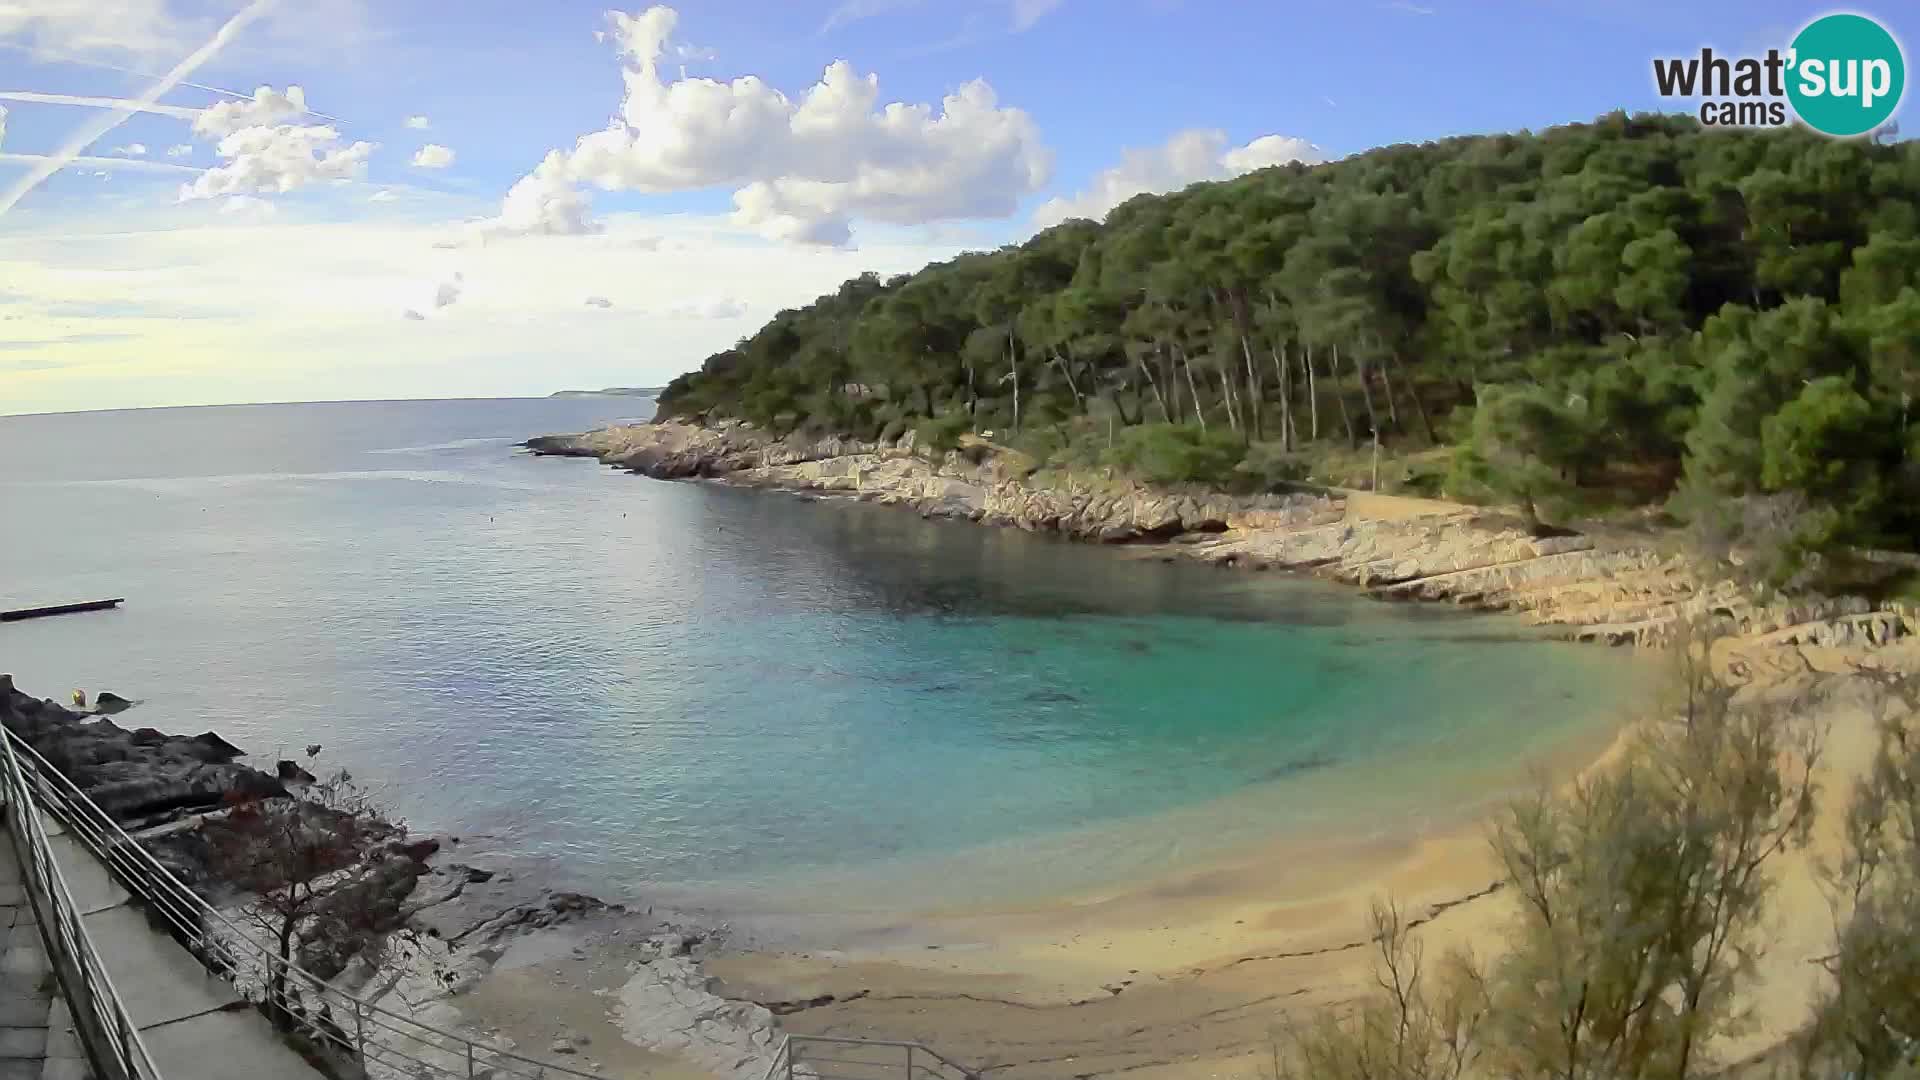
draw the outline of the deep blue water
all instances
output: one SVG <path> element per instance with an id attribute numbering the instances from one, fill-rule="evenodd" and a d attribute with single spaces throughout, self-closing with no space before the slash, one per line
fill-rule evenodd
<path id="1" fill-rule="evenodd" d="M 511 444 L 532 434 L 579 430 L 651 410 L 635 399 L 304 404 L 0 418 L 0 607 L 125 595 L 119 612 L 0 625 L 0 664 L 28 691 L 62 698 L 76 686 L 145 700 L 125 721 L 179 731 L 216 730 L 266 760 L 314 742 L 389 798 L 416 828 L 461 834 L 464 850 L 541 861 L 559 881 L 609 895 L 652 890 L 850 905 L 988 900 L 1102 884 L 1302 831 L 1393 827 L 1457 812 L 1522 777 L 1521 760 L 1596 730 L 1634 677 L 1619 655 L 1530 639 L 1509 620 L 1374 603 L 1324 583 L 1152 562 L 1012 531 L 924 521 L 905 511 L 639 479 L 580 461 L 526 457 Z"/>

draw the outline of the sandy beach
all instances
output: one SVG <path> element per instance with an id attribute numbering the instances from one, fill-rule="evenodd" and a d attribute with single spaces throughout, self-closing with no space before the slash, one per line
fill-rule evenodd
<path id="1" fill-rule="evenodd" d="M 1374 954 L 1364 928 L 1370 902 L 1390 897 L 1412 921 L 1429 956 L 1460 946 L 1482 957 L 1497 956 L 1513 913 L 1485 838 L 1486 816 L 1441 830 L 1370 841 L 1289 841 L 1202 870 L 1138 883 L 1098 898 L 1067 898 L 1018 910 L 964 912 L 869 923 L 736 925 L 700 963 L 718 997 L 768 1006 L 785 1032 L 921 1041 L 970 1066 L 1007 1076 L 1055 1078 L 1124 1074 L 1169 1078 L 1258 1077 L 1269 1071 L 1272 1033 L 1292 1019 L 1344 1004 L 1373 989 Z M 1799 719 L 1826 732 L 1817 826 L 1810 847 L 1784 854 L 1773 867 L 1778 886 L 1749 1003 L 1752 1023 L 1744 1036 L 1716 1049 L 1722 1061 L 1738 1061 L 1766 1051 L 1797 1028 L 1822 983 L 1815 960 L 1829 950 L 1833 926 L 1817 868 L 1838 850 L 1846 799 L 1876 747 L 1872 693 L 1864 679 L 1829 675 L 1825 702 Z M 534 962 L 498 969 L 458 1004 L 471 1016 L 538 1047 L 559 1033 L 592 1031 L 594 1052 L 610 1067 L 622 1060 L 604 1040 L 620 1036 L 619 986 L 647 958 L 618 936 L 618 919 L 545 931 L 567 937 Z M 1632 735 L 1623 725 L 1606 742 L 1570 748 L 1541 772 L 1561 782 L 1612 761 Z M 1907 643 L 1874 651 L 1873 661 L 1920 669 L 1920 650 Z M 746 1076 L 696 1055 L 668 1071 Z M 1830 650 L 1812 659 L 1842 671 L 1868 655 Z M 626 1061 L 657 1071 L 663 1060 L 649 1052 Z"/>

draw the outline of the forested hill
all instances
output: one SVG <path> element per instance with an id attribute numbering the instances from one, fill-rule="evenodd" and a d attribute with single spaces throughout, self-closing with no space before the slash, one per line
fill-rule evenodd
<path id="1" fill-rule="evenodd" d="M 1261 485 L 1302 477 L 1380 439 L 1383 483 L 1424 484 L 1459 497 L 1495 497 L 1550 515 L 1568 506 L 1664 502 L 1681 515 L 1791 534 L 1797 546 L 1843 543 L 1913 548 L 1920 516 L 1920 211 L 1920 149 L 1789 131 L 1710 131 L 1683 117 L 1611 115 L 1589 125 L 1382 148 L 1327 165 L 1285 166 L 1122 204 L 1101 224 L 1074 220 L 995 252 L 969 253 L 887 281 L 863 275 L 805 308 L 789 311 L 665 389 L 663 415 L 743 417 L 768 426 L 890 436 L 912 427 L 945 446 L 971 428 L 1045 458 L 1080 452 L 1158 480 Z"/>

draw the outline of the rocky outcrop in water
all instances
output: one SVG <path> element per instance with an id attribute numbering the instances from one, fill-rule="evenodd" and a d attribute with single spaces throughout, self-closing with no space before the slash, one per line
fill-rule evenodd
<path id="1" fill-rule="evenodd" d="M 49 699 L 36 699 L 15 688 L 11 675 L 0 675 L 0 723 L 65 775 L 106 812 L 131 830 L 152 825 L 189 813 L 215 809 L 233 795 L 264 797 L 287 794 L 281 783 L 271 775 L 237 762 L 242 752 L 211 731 L 197 736 L 168 735 L 147 727 L 128 730 L 103 717 L 74 712 Z"/>

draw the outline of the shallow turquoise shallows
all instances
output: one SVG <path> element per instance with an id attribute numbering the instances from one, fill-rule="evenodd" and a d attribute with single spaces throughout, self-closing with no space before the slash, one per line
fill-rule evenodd
<path id="1" fill-rule="evenodd" d="M 574 460 L 528 458 L 511 444 L 532 434 L 584 429 L 651 406 L 606 399 L 314 404 L 0 418 L 0 607 L 126 596 L 122 611 L 0 625 L 0 663 L 27 691 L 62 698 L 75 687 L 145 700 L 122 721 L 191 733 L 213 728 L 270 763 L 310 743 L 387 795 L 415 828 L 459 834 L 462 851 L 535 864 L 557 883 L 600 893 L 809 909 L 996 903 L 1105 885 L 1290 836 L 1356 835 L 1449 818 L 1526 779 L 1522 762 L 1600 733 L 1639 676 L 1622 655 L 1538 640 L 1511 620 L 1371 602 L 1332 584 L 1155 562 L 1012 531 L 925 521 L 899 510 L 641 479 Z"/>

